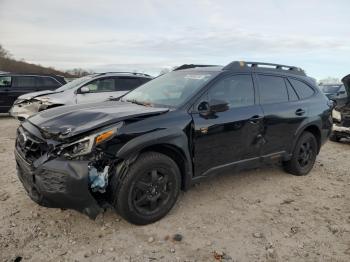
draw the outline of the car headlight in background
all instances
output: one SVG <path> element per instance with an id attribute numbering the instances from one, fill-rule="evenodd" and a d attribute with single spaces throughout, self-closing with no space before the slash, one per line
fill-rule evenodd
<path id="1" fill-rule="evenodd" d="M 333 109 L 332 112 L 332 118 L 340 122 L 341 120 L 341 112 L 340 112 L 335 109 Z"/>
<path id="2" fill-rule="evenodd" d="M 116 126 L 112 126 L 114 127 L 107 128 L 102 131 L 95 134 L 90 135 L 84 138 L 66 145 L 62 145 L 60 149 L 58 154 L 70 158 L 74 158 L 80 156 L 86 155 L 91 153 L 95 146 L 100 144 L 110 139 L 116 135 L 118 130 L 122 125 L 122 123 L 120 123 Z"/>

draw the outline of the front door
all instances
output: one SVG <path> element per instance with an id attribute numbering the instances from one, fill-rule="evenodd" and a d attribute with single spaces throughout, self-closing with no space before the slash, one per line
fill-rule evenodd
<path id="1" fill-rule="evenodd" d="M 196 176 L 202 175 L 208 171 L 232 166 L 239 163 L 254 161 L 258 160 L 260 155 L 262 124 L 263 113 L 260 107 L 256 102 L 255 88 L 250 74 L 241 74 L 226 77 L 215 83 L 199 101 L 197 108 L 206 102 L 210 105 L 214 101 L 219 101 L 226 102 L 228 106 L 226 111 L 206 114 L 200 113 L 201 109 L 195 108 L 192 114 L 195 127 L 194 144 L 194 168 Z"/>
<path id="2" fill-rule="evenodd" d="M 83 87 L 88 88 L 89 92 L 80 92 L 81 88 L 78 90 L 77 95 L 77 102 L 78 104 L 83 103 L 102 102 L 114 97 L 115 95 L 115 79 L 113 78 L 101 78 L 92 81 L 84 85 Z"/>

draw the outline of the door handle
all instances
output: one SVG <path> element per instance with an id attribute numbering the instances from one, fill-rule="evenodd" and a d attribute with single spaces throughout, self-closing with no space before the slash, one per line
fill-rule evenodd
<path id="1" fill-rule="evenodd" d="M 260 122 L 258 121 L 262 119 L 262 116 L 259 115 L 255 115 L 249 119 L 249 122 L 252 124 L 257 124 Z"/>
<path id="2" fill-rule="evenodd" d="M 305 110 L 300 108 L 301 109 L 297 109 L 295 113 L 297 116 L 301 116 L 305 114 Z"/>

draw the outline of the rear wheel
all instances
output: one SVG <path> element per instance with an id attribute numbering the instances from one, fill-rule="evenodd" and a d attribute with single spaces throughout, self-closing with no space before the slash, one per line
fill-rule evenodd
<path id="1" fill-rule="evenodd" d="M 317 155 L 318 147 L 317 142 L 315 137 L 312 133 L 308 132 L 304 132 L 300 137 L 297 142 L 294 149 L 291 160 L 284 163 L 285 170 L 291 174 L 300 176 L 302 175 L 306 175 L 310 172 L 314 165 Z"/>
<path id="2" fill-rule="evenodd" d="M 117 183 L 112 181 L 111 185 L 114 185 L 112 196 L 113 204 L 119 214 L 128 221 L 134 224 L 145 225 L 157 221 L 167 214 L 174 205 L 178 197 L 181 183 L 181 177 L 179 169 L 176 163 L 166 155 L 155 152 L 147 152 L 140 155 L 136 161 L 131 165 L 127 173 L 122 180 Z M 116 179 L 116 175 L 112 179 Z"/>

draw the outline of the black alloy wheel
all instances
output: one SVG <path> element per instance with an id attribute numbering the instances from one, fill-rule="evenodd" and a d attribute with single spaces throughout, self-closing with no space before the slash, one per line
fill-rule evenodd
<path id="1" fill-rule="evenodd" d="M 317 141 L 315 137 L 312 133 L 306 131 L 302 133 L 295 145 L 292 155 L 291 160 L 284 162 L 284 167 L 286 171 L 294 175 L 300 176 L 303 175 L 307 175 L 312 169 L 316 160 L 317 155 L 318 151 L 318 145 Z"/>
<path id="2" fill-rule="evenodd" d="M 179 168 L 173 159 L 163 154 L 156 152 L 145 152 L 140 155 L 124 174 L 117 174 L 111 177 L 111 183 L 110 187 L 112 204 L 120 215 L 128 221 L 134 224 L 143 225 L 155 222 L 165 216 L 175 204 L 179 194 L 181 186 L 181 174 Z"/>

